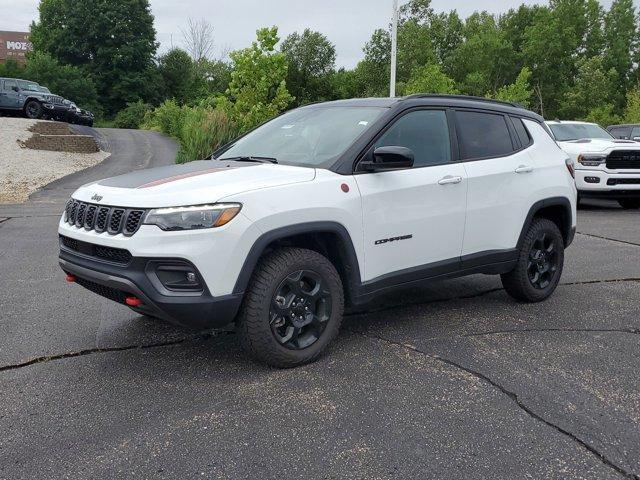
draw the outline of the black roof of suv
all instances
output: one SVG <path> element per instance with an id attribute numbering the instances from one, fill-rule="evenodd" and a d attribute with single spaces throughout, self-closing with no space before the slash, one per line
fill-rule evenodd
<path id="1" fill-rule="evenodd" d="M 465 96 L 461 95 L 427 94 L 417 94 L 409 96 L 392 98 L 370 98 L 339 100 L 328 102 L 316 103 L 306 106 L 311 107 L 323 105 L 365 106 L 403 109 L 415 106 L 434 106 L 460 108 L 470 108 L 495 111 L 497 112 L 529 118 L 540 123 L 544 122 L 543 117 L 527 109 L 516 103 L 499 101 L 482 97 Z"/>

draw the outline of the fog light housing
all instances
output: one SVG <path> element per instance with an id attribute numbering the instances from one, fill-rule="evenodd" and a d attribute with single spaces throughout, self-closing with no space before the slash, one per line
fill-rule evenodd
<path id="1" fill-rule="evenodd" d="M 158 291 L 162 293 L 168 293 L 172 292 L 177 293 L 202 293 L 204 289 L 202 280 L 196 268 L 188 262 L 179 260 L 169 261 L 153 261 L 148 264 L 146 270 L 147 275 Z"/>
<path id="2" fill-rule="evenodd" d="M 595 184 L 596 184 L 600 183 L 600 178 L 598 177 L 591 176 L 587 176 L 583 178 L 586 183 Z"/>

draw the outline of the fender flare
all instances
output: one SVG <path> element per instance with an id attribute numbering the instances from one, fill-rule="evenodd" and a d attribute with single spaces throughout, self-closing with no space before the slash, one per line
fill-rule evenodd
<path id="1" fill-rule="evenodd" d="M 237 279 L 233 290 L 233 294 L 243 294 L 257 265 L 260 258 L 266 249 L 272 242 L 303 234 L 312 234 L 329 233 L 337 235 L 341 240 L 344 248 L 342 252 L 345 256 L 347 262 L 344 266 L 348 285 L 344 286 L 351 292 L 357 291 L 361 279 L 358 260 L 352 240 L 348 231 L 342 224 L 331 221 L 317 221 L 291 225 L 275 229 L 262 234 L 253 244 L 245 260 Z"/>
<path id="2" fill-rule="evenodd" d="M 571 203 L 569 199 L 565 197 L 552 197 L 547 199 L 541 200 L 533 204 L 528 213 L 522 228 L 517 245 L 517 250 L 520 251 L 524 238 L 524 237 L 536 214 L 543 209 L 552 206 L 559 206 L 563 208 L 565 212 L 565 222 L 563 234 L 566 248 L 572 243 L 575 232 L 573 228 L 573 219 Z"/>

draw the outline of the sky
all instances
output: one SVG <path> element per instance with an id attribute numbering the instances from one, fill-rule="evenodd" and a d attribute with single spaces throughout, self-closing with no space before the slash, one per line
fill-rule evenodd
<path id="1" fill-rule="evenodd" d="M 376 28 L 386 28 L 390 23 L 392 8 L 392 0 L 150 0 L 161 52 L 183 44 L 181 30 L 190 18 L 204 18 L 214 27 L 215 45 L 215 57 L 223 52 L 246 47 L 255 39 L 255 31 L 260 27 L 278 25 L 281 39 L 295 31 L 301 31 L 308 28 L 322 32 L 335 44 L 337 53 L 337 66 L 351 68 L 363 57 L 362 48 Z M 37 18 L 38 0 L 0 0 L 0 30 L 28 31 L 29 24 Z M 432 7 L 437 11 L 447 11 L 456 9 L 463 18 L 476 10 L 486 10 L 493 13 L 501 13 L 521 4 L 547 3 L 546 1 L 524 0 L 503 0 L 481 1 L 457 0 L 432 0 Z M 610 6 L 611 0 L 602 0 L 604 7 Z M 634 5 L 639 6 L 640 0 L 634 0 Z"/>

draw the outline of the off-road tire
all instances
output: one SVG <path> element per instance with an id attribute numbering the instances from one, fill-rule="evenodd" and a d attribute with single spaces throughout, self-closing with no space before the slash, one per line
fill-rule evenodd
<path id="1" fill-rule="evenodd" d="M 624 199 L 619 199 L 618 202 L 623 209 L 628 210 L 635 209 L 639 209 L 640 207 L 640 199 L 632 198 L 628 198 Z"/>
<path id="2" fill-rule="evenodd" d="M 41 104 L 35 100 L 31 100 L 25 105 L 24 109 L 24 113 L 27 118 L 32 119 L 38 119 L 42 118 L 44 112 L 42 111 L 44 110 Z"/>
<path id="3" fill-rule="evenodd" d="M 344 293 L 341 279 L 335 267 L 326 257 L 312 250 L 286 247 L 273 251 L 260 259 L 249 283 L 236 323 L 236 329 L 241 347 L 250 356 L 256 360 L 278 368 L 290 368 L 313 362 L 319 358 L 338 334 L 342 320 L 344 308 Z M 323 331 L 315 342 L 306 348 L 295 350 L 287 348 L 277 341 L 272 331 L 270 323 L 270 310 L 273 298 L 279 285 L 291 274 L 301 270 L 311 270 L 320 275 L 331 295 L 331 312 Z"/>
<path id="4" fill-rule="evenodd" d="M 521 302 L 532 303 L 544 301 L 555 291 L 562 275 L 564 260 L 564 242 L 561 232 L 555 223 L 545 218 L 535 218 L 526 233 L 521 246 L 516 266 L 511 272 L 501 275 L 502 283 L 507 293 L 516 300 Z M 557 254 L 556 267 L 555 273 L 551 279 L 549 285 L 541 289 L 535 287 L 529 275 L 529 269 L 530 257 L 536 241 L 543 233 L 553 239 Z"/>

